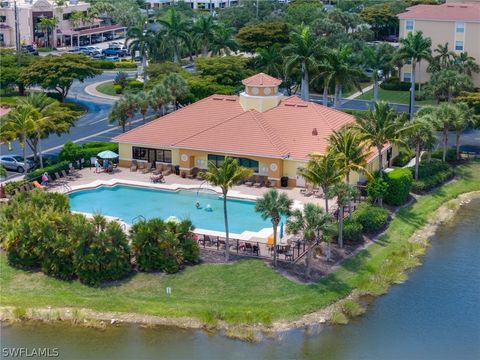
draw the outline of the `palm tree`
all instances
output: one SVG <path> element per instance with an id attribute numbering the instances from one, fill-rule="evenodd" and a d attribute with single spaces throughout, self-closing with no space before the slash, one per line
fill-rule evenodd
<path id="1" fill-rule="evenodd" d="M 385 102 L 377 102 L 374 110 L 370 109 L 367 113 L 363 114 L 357 116 L 357 122 L 352 126 L 360 133 L 360 139 L 364 141 L 370 146 L 377 149 L 378 153 L 378 160 L 380 176 L 383 177 L 383 156 L 382 151 L 384 146 L 388 143 L 392 143 L 399 142 L 401 134 L 405 130 L 400 123 L 401 116 Z"/>
<path id="2" fill-rule="evenodd" d="M 337 158 L 340 171 L 345 175 L 346 183 L 350 185 L 350 174 L 352 171 L 361 172 L 368 174 L 366 167 L 369 154 L 365 149 L 359 133 L 350 128 L 344 128 L 339 131 L 333 131 L 333 132 L 329 139 L 329 147 L 328 151 L 333 152 Z M 352 217 L 351 200 L 348 205 L 349 209 L 350 218 Z"/>
<path id="3" fill-rule="evenodd" d="M 45 30 L 46 34 L 46 40 L 45 47 L 50 47 L 50 35 L 58 24 L 59 20 L 55 17 L 41 17 L 38 23 L 38 24 L 40 28 Z"/>
<path id="4" fill-rule="evenodd" d="M 178 103 L 177 99 L 183 97 L 188 93 L 189 89 L 187 84 L 184 78 L 180 74 L 176 73 L 171 73 L 164 78 L 163 83 L 169 91 L 171 95 L 172 102 L 174 109 L 178 109 Z"/>
<path id="5" fill-rule="evenodd" d="M 155 85 L 153 89 L 149 92 L 150 105 L 154 110 L 157 114 L 160 109 L 163 116 L 165 113 L 165 107 L 171 100 L 171 94 L 169 89 L 167 89 L 163 83 Z"/>
<path id="6" fill-rule="evenodd" d="M 255 64 L 255 68 L 274 77 L 281 77 L 283 61 L 283 57 L 278 43 L 268 48 L 261 48 L 257 49 L 257 55 L 254 60 Z"/>
<path id="7" fill-rule="evenodd" d="M 469 106 L 465 103 L 456 103 L 457 115 L 453 121 L 451 125 L 454 129 L 456 134 L 456 159 L 460 161 L 460 140 L 462 132 L 470 126 L 474 128 L 480 124 L 480 116 L 476 114 L 473 108 Z"/>
<path id="8" fill-rule="evenodd" d="M 35 161 L 39 157 L 40 167 L 43 167 L 43 160 L 41 144 L 41 140 L 52 133 L 61 134 L 69 131 L 74 122 L 77 118 L 78 114 L 74 111 L 42 93 L 37 93 L 33 92 L 28 96 L 18 101 L 20 105 L 30 106 L 34 107 L 37 111 L 35 118 L 35 128 L 33 132 L 27 136 L 26 142 L 32 150 Z"/>
<path id="9" fill-rule="evenodd" d="M 192 29 L 195 37 L 197 38 L 202 49 L 202 55 L 206 58 L 214 38 L 215 32 L 217 31 L 218 27 L 213 16 L 209 15 L 207 16 L 202 16 L 194 22 Z"/>
<path id="10" fill-rule="evenodd" d="M 142 58 L 142 66 L 144 78 L 144 84 L 146 84 L 146 74 L 147 58 L 150 54 L 154 52 L 155 41 L 156 33 L 151 30 L 144 30 L 143 25 L 138 27 L 132 27 L 128 29 L 126 37 L 126 41 L 128 44 L 128 50 L 133 58 L 137 50 Z"/>
<path id="11" fill-rule="evenodd" d="M 252 170 L 239 166 L 237 160 L 227 156 L 221 165 L 217 167 L 213 162 L 209 162 L 207 171 L 201 173 L 201 176 L 212 185 L 220 187 L 223 195 L 224 217 L 226 238 L 225 245 L 225 260 L 229 262 L 229 229 L 228 224 L 227 201 L 227 197 L 229 189 L 242 180 L 251 176 L 252 174 Z"/>
<path id="12" fill-rule="evenodd" d="M 468 52 L 462 52 L 458 55 L 455 55 L 454 62 L 456 68 L 458 68 L 459 72 L 463 74 L 465 74 L 471 77 L 475 73 L 476 73 L 480 72 L 480 67 L 476 62 L 475 58 L 469 55 Z"/>
<path id="13" fill-rule="evenodd" d="M 431 60 L 431 48 L 432 42 L 430 38 L 424 38 L 422 31 L 417 32 L 411 32 L 404 38 L 400 40 L 401 46 L 397 53 L 397 58 L 405 60 L 410 60 L 412 68 L 411 78 L 410 101 L 410 116 L 412 119 L 415 107 L 415 91 L 416 69 L 417 63 L 423 60 Z"/>
<path id="14" fill-rule="evenodd" d="M 378 83 L 380 79 L 380 73 L 383 71 L 384 74 L 390 71 L 391 66 L 390 64 L 392 59 L 391 52 L 386 51 L 386 46 L 382 46 L 368 47 L 364 48 L 363 55 L 365 66 L 373 71 L 372 77 L 374 82 L 373 91 L 373 99 L 376 103 L 378 99 Z"/>
<path id="15" fill-rule="evenodd" d="M 124 104 L 122 106 L 126 113 L 127 119 L 130 119 L 130 126 L 135 114 L 135 113 L 137 109 L 137 100 L 135 95 L 131 93 L 128 93 L 122 97 L 119 101 Z"/>
<path id="16" fill-rule="evenodd" d="M 143 91 L 143 92 L 138 93 L 135 97 L 136 109 L 137 110 L 141 113 L 142 117 L 143 123 L 145 123 L 145 117 L 151 103 L 151 101 L 149 93 Z"/>
<path id="17" fill-rule="evenodd" d="M 349 84 L 354 85 L 360 92 L 361 90 L 359 79 L 363 74 L 362 70 L 353 57 L 353 51 L 351 45 L 343 45 L 338 48 L 327 52 L 327 60 L 328 66 L 326 72 L 327 81 L 329 84 L 333 82 L 335 84 L 334 107 L 337 108 L 340 106 L 340 94 L 342 86 Z"/>
<path id="18" fill-rule="evenodd" d="M 304 240 L 308 242 L 306 261 L 306 276 L 310 277 L 313 249 L 320 243 L 321 235 L 326 229 L 331 220 L 330 215 L 324 211 L 321 207 L 315 204 L 309 203 L 304 205 L 303 212 L 301 210 L 297 209 L 293 211 L 287 222 L 287 232 L 296 235 L 302 231 Z"/>
<path id="19" fill-rule="evenodd" d="M 443 70 L 449 68 L 452 63 L 452 62 L 456 55 L 455 52 L 449 50 L 449 45 L 447 41 L 444 45 L 440 44 L 438 44 L 436 49 L 432 50 L 436 54 L 438 54 L 433 57 L 438 63 L 440 70 Z"/>
<path id="20" fill-rule="evenodd" d="M 125 103 L 120 100 L 116 102 L 115 102 L 111 109 L 110 114 L 109 112 L 108 118 L 110 123 L 115 123 L 115 122 L 120 126 L 122 127 L 122 131 L 125 132 L 125 129 L 128 118 L 125 106 Z"/>
<path id="21" fill-rule="evenodd" d="M 299 29 L 295 30 L 291 33 L 291 43 L 285 47 L 285 50 L 288 55 L 286 59 L 286 65 L 287 69 L 291 69 L 293 67 L 300 67 L 301 75 L 301 98 L 307 102 L 309 99 L 309 75 L 314 73 L 319 64 L 319 60 L 324 51 L 321 41 L 313 34 L 308 26 L 301 26 Z"/>
<path id="22" fill-rule="evenodd" d="M 330 190 L 330 197 L 336 197 L 337 201 L 338 211 L 338 220 L 339 224 L 338 229 L 338 243 L 341 248 L 343 247 L 343 231 L 344 209 L 346 205 L 350 202 L 352 198 L 356 197 L 358 193 L 357 189 L 349 184 L 343 183 L 336 183 Z"/>
<path id="23" fill-rule="evenodd" d="M 233 50 L 235 53 L 238 49 L 238 45 L 234 38 L 234 29 L 228 27 L 224 25 L 218 25 L 218 26 L 214 33 L 212 42 L 211 47 L 211 51 L 212 55 L 225 55 L 229 56 Z"/>
<path id="24" fill-rule="evenodd" d="M 189 34 L 188 30 L 190 26 L 189 22 L 183 18 L 182 14 L 178 12 L 173 8 L 169 8 L 165 16 L 157 19 L 157 21 L 162 27 L 160 34 L 169 42 L 171 47 L 173 51 L 173 60 L 176 64 L 180 62 L 180 55 L 181 45 L 188 43 Z"/>
<path id="25" fill-rule="evenodd" d="M 469 76 L 452 69 L 448 69 L 432 73 L 429 83 L 427 87 L 429 92 L 436 98 L 437 104 L 439 103 L 441 98 L 446 98 L 448 102 L 452 102 L 455 95 L 459 94 L 463 91 L 467 91 L 473 88 L 473 83 Z"/>
<path id="26" fill-rule="evenodd" d="M 328 214 L 329 208 L 328 204 L 329 196 L 328 196 L 330 187 L 342 180 L 343 174 L 339 167 L 338 160 L 334 154 L 330 152 L 324 155 L 312 155 L 307 163 L 305 167 L 299 169 L 299 174 L 309 183 L 320 187 L 323 192 L 325 203 L 325 209 Z"/>
<path id="27" fill-rule="evenodd" d="M 37 110 L 32 105 L 22 105 L 16 107 L 6 115 L 2 122 L 0 130 L 0 134 L 2 134 L 2 139 L 12 140 L 18 138 L 23 152 L 24 163 L 26 163 L 26 143 L 28 135 L 35 131 L 35 120 L 39 115 Z"/>
<path id="28" fill-rule="evenodd" d="M 273 229 L 273 241 L 274 255 L 273 266 L 277 267 L 277 230 L 282 216 L 288 216 L 290 215 L 293 202 L 285 193 L 279 193 L 277 189 L 272 189 L 265 193 L 264 193 L 262 197 L 257 200 L 255 210 L 260 213 L 264 220 L 270 218 Z"/>
<path id="29" fill-rule="evenodd" d="M 428 147 L 429 143 L 436 142 L 436 136 L 435 129 L 433 125 L 435 122 L 435 118 L 430 114 L 417 115 L 414 118 L 407 123 L 408 129 L 404 134 L 406 141 L 411 144 L 415 147 L 415 170 L 414 174 L 415 180 L 418 180 L 418 176 L 420 159 L 421 151 Z"/>

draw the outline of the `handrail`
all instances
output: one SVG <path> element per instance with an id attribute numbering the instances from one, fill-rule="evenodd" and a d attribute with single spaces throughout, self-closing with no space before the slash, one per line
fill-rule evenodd
<path id="1" fill-rule="evenodd" d="M 69 183 L 62 183 L 62 190 L 64 193 L 69 192 L 73 191 L 72 190 L 71 186 L 69 185 L 67 184 Z"/>
<path id="2" fill-rule="evenodd" d="M 135 217 L 134 217 L 131 222 L 133 225 L 137 219 L 142 219 L 140 220 L 146 221 L 146 219 L 143 215 L 139 215 Z"/>

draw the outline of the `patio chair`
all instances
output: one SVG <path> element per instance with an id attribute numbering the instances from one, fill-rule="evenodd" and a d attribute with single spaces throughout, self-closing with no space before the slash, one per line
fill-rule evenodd
<path id="1" fill-rule="evenodd" d="M 132 161 L 130 167 L 130 171 L 132 172 L 136 172 L 138 167 L 137 161 L 133 160 Z"/>
<path id="2" fill-rule="evenodd" d="M 163 170 L 162 173 L 164 176 L 167 176 L 173 173 L 173 167 L 170 165 L 165 165 Z"/>
<path id="3" fill-rule="evenodd" d="M 154 175 L 157 175 L 162 174 L 163 169 L 163 165 L 161 164 L 156 164 L 155 170 L 152 171 L 153 176 Z"/>
<path id="4" fill-rule="evenodd" d="M 151 165 L 147 163 L 142 171 L 143 175 L 144 174 L 148 173 L 154 170 L 155 168 L 151 166 Z"/>
<path id="5" fill-rule="evenodd" d="M 252 187 L 254 183 L 255 179 L 256 178 L 252 177 L 248 179 L 245 183 L 246 186 Z"/>
<path id="6" fill-rule="evenodd" d="M 308 197 L 314 194 L 313 184 L 306 184 L 308 185 L 304 188 L 299 191 L 305 196 Z"/>
<path id="7" fill-rule="evenodd" d="M 256 180 L 256 181 L 253 186 L 257 188 L 261 188 L 261 187 L 265 186 L 265 177 L 263 176 L 258 176 Z"/>
<path id="8" fill-rule="evenodd" d="M 192 179 L 196 178 L 197 174 L 198 176 L 199 169 L 196 167 L 194 167 L 191 172 L 191 174 L 187 175 L 187 178 Z"/>
<path id="9" fill-rule="evenodd" d="M 45 190 L 46 186 L 42 185 L 37 181 L 36 180 L 32 182 L 32 185 L 37 189 Z"/>

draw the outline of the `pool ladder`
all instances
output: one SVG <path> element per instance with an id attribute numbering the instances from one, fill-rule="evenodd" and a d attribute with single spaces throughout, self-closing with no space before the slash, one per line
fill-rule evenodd
<path id="1" fill-rule="evenodd" d="M 133 224 L 138 220 L 142 220 L 145 221 L 146 219 L 143 215 L 139 215 L 135 217 L 131 220 L 132 225 Z"/>

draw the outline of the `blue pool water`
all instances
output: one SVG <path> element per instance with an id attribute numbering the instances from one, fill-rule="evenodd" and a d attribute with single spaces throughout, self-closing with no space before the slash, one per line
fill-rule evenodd
<path id="1" fill-rule="evenodd" d="M 174 216 L 180 219 L 189 218 L 197 228 L 219 231 L 224 231 L 223 200 L 219 195 L 199 193 L 195 191 L 184 191 L 176 192 L 130 186 L 119 185 L 112 187 L 102 187 L 70 193 L 70 205 L 72 210 L 89 213 L 99 213 L 120 218 L 125 222 L 131 224 L 133 219 L 140 215 L 149 218 L 158 217 L 164 219 Z M 259 214 L 255 212 L 255 203 L 251 201 L 228 199 L 229 231 L 239 234 L 246 230 L 258 231 L 264 228 L 271 227 L 271 223 L 262 219 Z M 211 212 L 204 210 L 208 203 L 213 208 Z M 200 202 L 201 210 L 195 207 L 196 200 Z"/>

